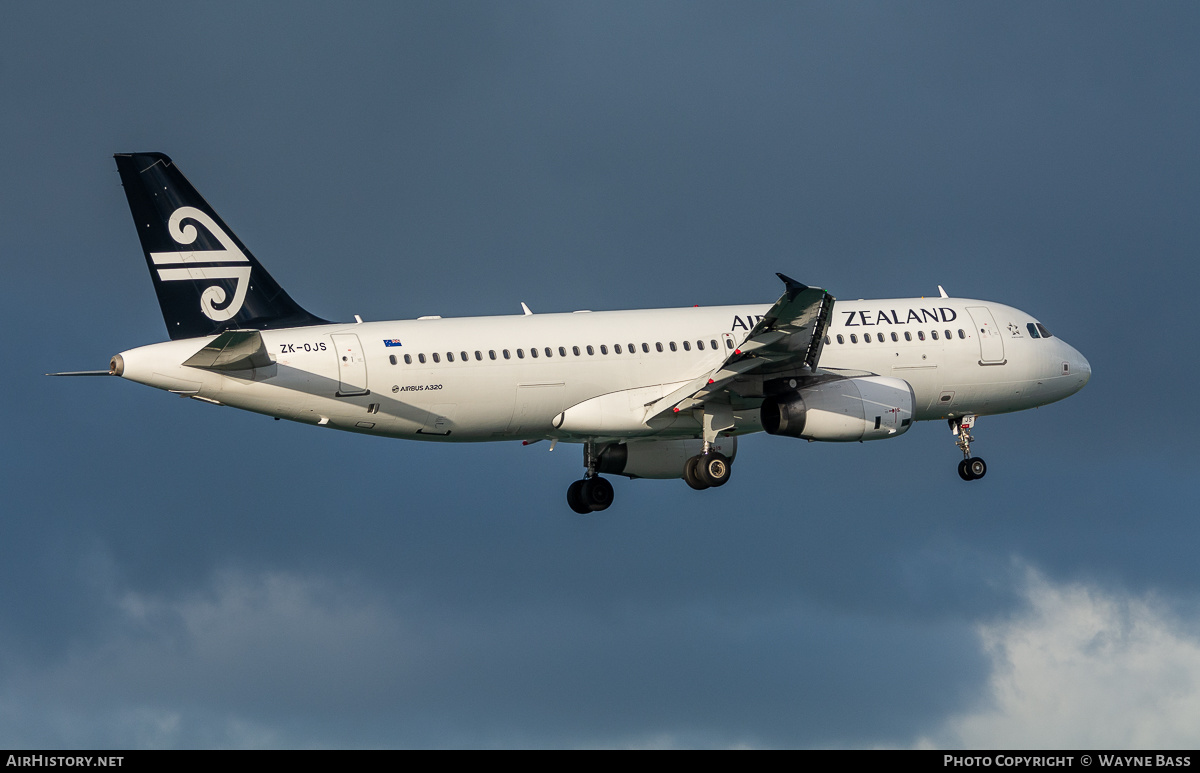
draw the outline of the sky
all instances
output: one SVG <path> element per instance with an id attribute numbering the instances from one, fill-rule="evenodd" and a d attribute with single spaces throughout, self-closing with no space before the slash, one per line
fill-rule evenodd
<path id="1" fill-rule="evenodd" d="M 1200 597 L 1194 342 L 1200 197 L 1200 9 L 1193 3 L 796 3 L 620 2 L 138 3 L 8 2 L 0 32 L 0 219 L 9 377 L 0 382 L 6 413 L 0 457 L 0 746 L 46 748 L 512 747 L 1193 748 L 1200 744 Z M 988 478 L 966 485 L 954 471 L 960 456 L 944 423 L 923 423 L 888 443 L 823 444 L 759 435 L 742 439 L 729 486 L 697 493 L 680 481 L 617 481 L 614 507 L 584 518 L 567 510 L 564 490 L 582 471 L 578 446 L 506 443 L 449 446 L 348 435 L 183 399 L 117 379 L 45 379 L 44 372 L 104 368 L 112 354 L 167 337 L 111 154 L 167 152 L 289 294 L 312 313 L 336 321 L 539 312 L 758 303 L 778 298 L 777 270 L 846 299 L 951 294 L 1024 308 L 1089 358 L 1094 377 L 1077 396 L 1037 410 L 978 420 L 973 450 L 988 461 Z"/>

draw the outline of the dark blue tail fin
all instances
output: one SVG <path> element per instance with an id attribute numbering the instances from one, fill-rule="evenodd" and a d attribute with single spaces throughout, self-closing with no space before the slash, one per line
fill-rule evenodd
<path id="1" fill-rule="evenodd" d="M 159 153 L 115 154 L 115 158 L 169 334 L 172 339 L 199 337 L 234 329 L 272 329 L 324 324 L 328 321 L 315 317 L 296 304 L 251 254 L 166 155 Z"/>

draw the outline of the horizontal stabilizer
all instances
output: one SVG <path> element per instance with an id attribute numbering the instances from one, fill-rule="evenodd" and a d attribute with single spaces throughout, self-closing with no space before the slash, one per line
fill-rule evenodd
<path id="1" fill-rule="evenodd" d="M 183 363 L 184 366 L 213 370 L 224 371 L 246 370 L 269 366 L 272 362 L 260 332 L 256 330 L 231 330 L 220 334 L 194 355 Z"/>

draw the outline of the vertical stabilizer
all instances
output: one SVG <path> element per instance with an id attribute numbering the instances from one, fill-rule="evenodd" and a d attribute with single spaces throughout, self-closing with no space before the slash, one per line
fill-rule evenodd
<path id="1" fill-rule="evenodd" d="M 251 254 L 166 155 L 159 153 L 115 154 L 115 159 L 171 340 L 198 337 L 235 329 L 271 329 L 324 324 L 328 321 L 315 317 L 296 304 Z"/>

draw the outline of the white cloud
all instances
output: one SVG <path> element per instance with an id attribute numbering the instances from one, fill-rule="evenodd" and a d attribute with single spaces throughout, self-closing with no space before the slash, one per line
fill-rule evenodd
<path id="1" fill-rule="evenodd" d="M 950 719 L 939 732 L 918 742 L 920 746 L 985 748 L 1196 748 L 1200 743 L 1200 638 L 1179 616 L 1153 597 L 1121 596 L 1079 584 L 1056 586 L 1031 570 L 1027 575 L 1028 610 L 1011 619 L 981 625 L 980 640 L 993 662 L 986 707 Z"/>

